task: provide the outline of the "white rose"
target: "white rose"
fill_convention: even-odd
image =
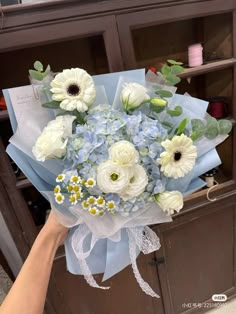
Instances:
[[[139,154],[135,147],[132,143],[129,142],[124,140],[125,141],[120,141],[115,143],[112,145],[111,146],[109,150],[109,158],[115,163],[125,166],[131,166],[138,162],[139,158]]]
[[[100,189],[105,193],[120,193],[128,184],[132,175],[132,171],[130,167],[124,167],[114,163],[113,162],[109,160],[99,165],[97,169],[97,184]]]
[[[127,200],[140,195],[140,194],[144,192],[145,188],[148,183],[148,177],[146,174],[145,170],[142,166],[138,165],[134,165],[132,168],[133,172],[133,176],[132,176],[128,185],[120,195],[120,196],[124,201],[128,201]]]
[[[183,195],[178,191],[163,191],[165,192],[156,195],[155,198],[156,201],[160,207],[165,213],[166,211],[168,215],[170,215],[174,214],[174,211],[179,212],[183,207]]]
[[[36,141],[35,145],[33,147],[32,152],[35,157],[38,161],[44,161],[50,159],[63,157],[65,155],[67,142],[67,138],[72,135],[72,124],[76,116],[66,115],[63,116],[59,116],[54,120],[50,121]]]
[[[121,100],[123,104],[125,110],[127,111],[134,108],[138,107],[145,101],[151,98],[149,96],[147,93],[147,89],[143,86],[137,83],[129,83],[127,84],[126,84],[121,93]]]

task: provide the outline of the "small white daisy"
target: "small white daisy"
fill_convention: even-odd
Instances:
[[[69,184],[67,186],[67,190],[69,193],[73,193],[73,185]]]
[[[81,178],[79,176],[73,175],[72,177],[71,175],[70,181],[71,183],[77,185],[79,182],[80,184]]]
[[[100,196],[96,199],[96,205],[99,207],[104,207],[106,203],[105,202],[104,198]]]
[[[80,190],[79,192],[75,193],[77,200],[81,200],[82,197],[83,199],[83,194]]]
[[[69,200],[71,204],[72,205],[76,205],[77,203],[77,199],[76,194],[72,194],[71,196],[70,194]]]
[[[92,205],[95,204],[96,200],[97,199],[93,196],[90,196],[87,200],[88,204]]]
[[[85,184],[85,185],[87,188],[91,188],[95,186],[96,185],[96,181],[92,178],[88,178]]]
[[[184,176],[193,169],[197,156],[197,151],[196,146],[193,145],[193,141],[190,138],[183,134],[179,136],[175,136],[170,140],[166,140],[160,144],[164,147],[165,151],[160,154],[160,158],[157,160],[161,166],[161,170],[165,176],[174,178],[176,179]]]
[[[99,210],[95,207],[91,207],[89,210],[89,213],[94,216],[99,214]]]
[[[81,186],[77,185],[74,185],[73,188],[73,192],[78,193],[76,192],[81,192]]]
[[[61,188],[60,185],[56,185],[54,188],[53,193],[54,191],[54,194],[60,193],[61,192]]]
[[[63,203],[65,198],[64,195],[60,194],[62,193],[57,193],[55,196],[55,200],[58,204],[62,204]]]
[[[65,178],[65,174],[58,174],[57,179],[56,177],[56,182],[63,182]]]
[[[83,210],[84,208],[85,210],[89,208],[90,206],[88,202],[84,200],[82,203]]]
[[[113,211],[113,210],[116,206],[114,201],[108,201],[106,205],[107,210],[109,211]]]

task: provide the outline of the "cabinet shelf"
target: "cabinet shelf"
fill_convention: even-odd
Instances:
[[[9,118],[8,111],[7,110],[4,110],[0,111],[0,121],[3,121],[8,119]]]
[[[236,65],[236,60],[235,58],[232,58],[228,59],[216,61],[213,61],[202,65],[197,67],[185,69],[185,70],[183,73],[179,74],[179,77],[184,78],[186,78],[200,75],[211,72],[232,67],[235,63]]]

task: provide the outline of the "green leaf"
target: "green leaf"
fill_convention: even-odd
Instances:
[[[217,128],[211,128],[207,129],[205,133],[205,137],[211,140],[212,139],[216,138],[217,137],[219,133]]]
[[[195,141],[204,135],[204,132],[198,131],[200,132],[196,131],[194,132],[192,132],[191,137],[192,141]]]
[[[161,124],[169,130],[171,130],[173,128],[173,124],[168,121],[162,121]]]
[[[167,112],[170,116],[179,116],[181,115],[183,111],[181,106],[177,106],[173,109],[168,109]]]
[[[171,67],[167,65],[163,65],[161,69],[161,73],[164,75],[169,75],[171,72]]]
[[[166,107],[164,106],[158,106],[150,104],[150,109],[153,111],[157,113],[159,113],[165,110]]]
[[[43,72],[43,64],[39,61],[35,61],[34,65],[34,69],[39,72]]]
[[[159,85],[153,85],[153,88],[155,93],[160,90],[161,90],[161,86]]]
[[[192,130],[191,139],[194,141],[198,139],[204,135],[206,129],[205,125],[203,121],[199,119],[193,119],[191,120]]]
[[[43,80],[44,76],[43,74],[34,70],[29,70],[29,73],[32,78],[39,81]]]
[[[218,126],[219,134],[224,135],[225,135],[231,132],[232,128],[232,122],[228,120],[224,119],[220,120],[218,120]]]
[[[183,133],[185,129],[187,124],[189,121],[189,120],[190,119],[186,118],[182,120],[179,125],[175,132],[178,136],[179,135]]]
[[[173,86],[179,83],[181,80],[180,78],[174,75],[169,74],[169,75],[165,77],[165,80],[167,84]]]
[[[204,130],[203,131],[203,133],[205,129],[205,125],[203,121],[199,119],[192,119],[191,122],[193,132],[198,131]]]
[[[164,98],[168,98],[173,96],[173,95],[170,91],[164,90],[161,90],[154,92],[161,97]]]
[[[184,68],[182,66],[178,65],[173,65],[171,68],[171,74],[176,75],[177,75],[184,72]]]
[[[58,109],[59,107],[59,102],[55,101],[53,101],[46,103],[42,104],[42,107],[52,109]]]
[[[183,63],[182,62],[178,62],[174,60],[170,59],[166,61],[169,62],[167,63],[174,65],[182,65]]]
[[[50,73],[51,69],[50,65],[49,64],[44,72],[44,76],[46,76]]]

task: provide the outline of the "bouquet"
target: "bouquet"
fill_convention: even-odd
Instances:
[[[14,134],[7,149],[8,153],[38,190],[48,199],[60,222],[71,228],[65,247],[68,270],[75,274],[82,274],[90,285],[97,288],[108,289],[95,281],[93,274],[102,273],[104,281],[130,264],[138,283],[145,293],[153,297],[159,297],[143,279],[137,267],[136,260],[140,252],[147,254],[159,249],[160,245],[159,239],[148,225],[172,221],[172,215],[183,208],[184,196],[192,193],[203,187],[206,183],[198,177],[222,163],[214,147],[227,138],[232,126],[228,120],[217,120],[206,114],[207,102],[187,95],[178,95],[174,86],[179,80],[177,75],[182,69],[181,65],[171,59],[158,75],[148,72],[145,81],[145,70],[139,70],[108,74],[91,77],[85,70],[79,68],[67,69],[55,75],[48,66],[45,71],[42,64],[37,61],[30,72],[32,85],[5,90],[4,94],[7,104]]]

